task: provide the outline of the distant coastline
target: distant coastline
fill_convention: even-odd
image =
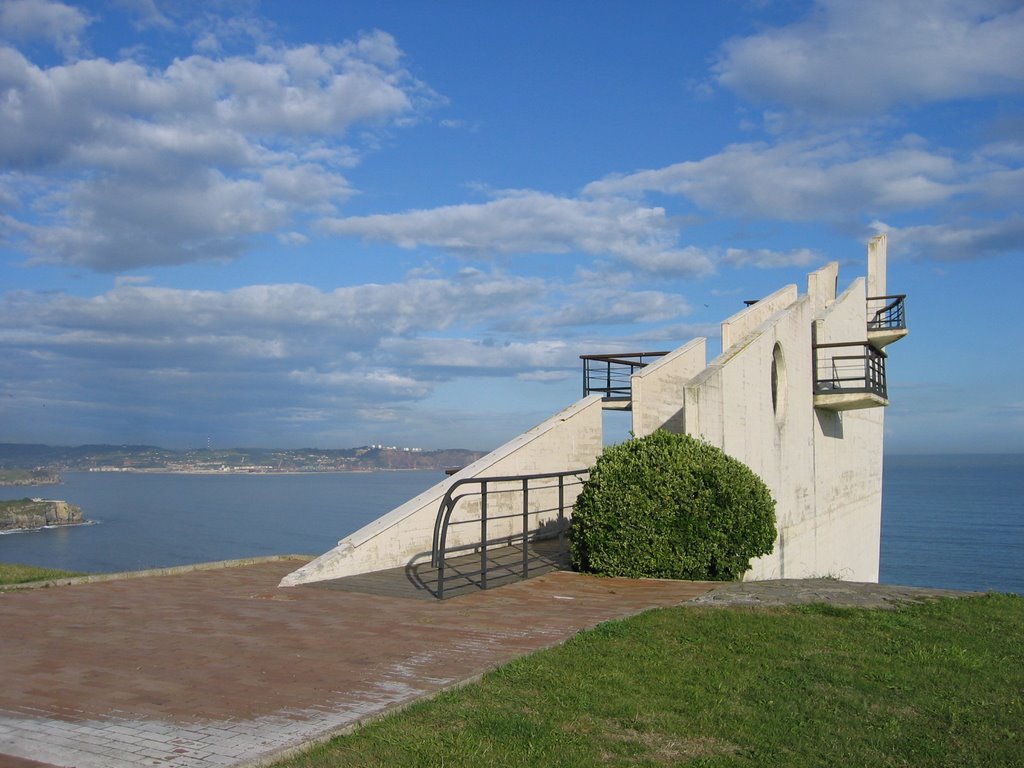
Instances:
[[[250,448],[174,450],[142,445],[96,445],[69,447],[32,444],[0,444],[0,472],[24,478],[32,474],[59,482],[59,472],[139,472],[185,474],[305,474],[329,472],[366,472],[416,470],[442,471],[465,466],[483,456],[485,452],[463,449],[441,449],[431,450],[409,447],[375,445],[344,449],[254,449]]]
[[[405,472],[430,470],[435,468],[413,467],[355,468],[349,469],[316,469],[294,470],[261,469],[257,470],[240,467],[231,467],[223,469],[188,469],[166,468],[128,468],[98,468],[87,470],[92,473],[129,474],[199,475],[248,475],[252,476],[271,475],[308,475],[331,474],[347,474],[389,472]],[[437,471],[445,471],[439,467]]]
[[[61,482],[60,475],[55,471],[36,469],[0,469],[0,487],[36,486],[57,484]]]

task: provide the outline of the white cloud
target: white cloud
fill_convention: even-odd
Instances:
[[[698,161],[686,161],[661,168],[606,178],[588,185],[585,192],[597,196],[656,192],[682,195],[703,208],[729,216],[782,219],[792,221],[857,219],[865,211],[883,212],[928,207],[948,200],[961,189],[961,168],[947,154],[928,150],[916,137],[908,137],[895,146],[881,148],[826,136],[815,139],[729,145],[721,152]]]
[[[570,376],[578,375],[581,367],[578,354],[611,354],[666,352],[676,349],[681,345],[699,337],[708,339],[720,337],[720,325],[716,323],[672,323],[644,329],[636,329],[626,326],[618,333],[603,333],[599,335],[590,335],[574,340],[573,346],[574,358],[574,365],[562,369],[570,372]]]
[[[773,28],[725,42],[713,72],[718,83],[756,101],[777,103],[811,112],[849,114],[879,113],[895,105],[1020,93],[1024,87],[1024,8],[1014,0],[818,0],[806,19],[785,27]]]
[[[307,244],[309,241],[309,237],[299,232],[291,231],[289,232],[278,232],[277,237],[278,241],[283,245],[290,246],[301,246]]]
[[[593,280],[565,286],[550,303],[551,307],[530,316],[511,317],[501,326],[532,334],[549,332],[553,329],[563,332],[567,329],[598,326],[650,324],[668,322],[691,313],[691,308],[685,299],[678,294],[653,290],[635,290],[626,285],[604,284]]]
[[[420,338],[414,339],[392,338],[382,342],[382,347],[390,354],[407,361],[416,366],[442,370],[458,369],[462,374],[475,372],[491,376],[497,372],[511,372],[529,368],[546,368],[576,365],[576,354],[565,342],[544,340],[524,342],[512,341],[492,342],[485,340],[461,338]]]
[[[174,28],[174,23],[158,9],[155,0],[113,0],[116,5],[126,9],[136,17],[135,26],[141,30],[150,27],[168,29]]]
[[[322,222],[323,229],[333,234],[355,236],[394,243],[403,248],[430,246],[479,257],[532,253],[558,254],[579,251],[593,255],[611,256],[641,270],[691,276],[709,273],[712,267],[705,253],[695,249],[681,249],[676,246],[678,227],[661,207],[641,207],[627,200],[609,197],[593,200],[560,197],[531,190],[503,191],[494,200],[479,204],[464,204],[402,213],[328,219]]]
[[[1024,255],[1024,217],[1016,214],[1006,218],[995,220],[973,220],[950,223],[910,226],[895,228],[878,221],[872,223],[872,229],[888,233],[890,250],[896,255],[907,255],[939,261],[963,261],[1014,254]]]
[[[743,249],[727,248],[720,262],[738,268],[752,266],[763,269],[789,267],[793,266],[807,267],[817,263],[824,263],[827,259],[811,249],[798,249],[786,252],[775,251],[768,249]]]
[[[564,381],[570,378],[574,378],[579,375],[577,371],[560,370],[548,371],[541,370],[537,371],[522,372],[516,375],[516,379],[520,381],[537,382],[547,383]]]
[[[404,376],[418,365],[419,355],[395,356],[388,344],[395,341],[429,345],[422,335],[441,333],[455,324],[469,328],[487,328],[507,313],[535,306],[544,296],[542,285],[528,279],[478,273],[453,280],[415,279],[388,285],[360,285],[325,291],[302,284],[255,285],[224,292],[162,288],[137,280],[120,281],[112,290],[90,299],[61,294],[10,293],[0,298],[0,346],[12,377],[29,356],[44,355],[54,362],[71,360],[101,376],[104,370],[115,376],[131,370],[146,375],[173,360],[180,369],[197,374],[228,369],[291,377],[294,371],[314,371],[327,377],[358,370],[364,379],[377,371],[397,371]]]
[[[681,297],[657,291],[632,290],[627,284],[603,287],[595,280],[550,287],[541,280],[467,268],[447,277],[410,277],[398,283],[356,285],[326,291],[306,284],[251,285],[231,290],[186,290],[159,286],[146,276],[121,277],[109,291],[92,297],[23,291],[0,294],[0,409],[29,429],[28,408],[47,406],[47,417],[82,422],[85,402],[107,430],[152,428],[159,434],[175,433],[180,419],[243,424],[260,414],[267,424],[283,418],[316,433],[360,410],[379,414],[396,413],[461,378],[481,376],[556,383],[578,375],[578,355],[590,347],[578,338],[588,317],[614,332],[641,323],[677,318],[687,310]],[[551,310],[559,302],[579,303],[568,310]],[[566,387],[566,398],[575,397],[576,387]],[[118,403],[132,403],[132,410],[118,409]]]
[[[359,408],[357,412],[358,417],[364,421],[377,422],[393,422],[404,418],[405,413],[402,409],[392,408]]]
[[[1024,198],[1024,143],[1011,143],[1007,142],[997,145],[988,145],[979,149],[971,176],[965,186],[973,194],[985,199],[990,208],[1003,208],[1008,202],[1012,208],[1016,202]]]
[[[275,35],[275,23],[268,18],[254,13],[255,5],[243,0],[240,2],[221,3],[221,13],[214,4],[208,4],[214,9],[196,14],[194,9],[174,3],[164,3],[163,8],[165,14],[171,16],[171,20],[190,34],[193,40],[192,46],[194,51],[216,57],[232,50],[246,50],[254,46],[270,45]]]
[[[14,48],[0,47],[0,86],[7,94],[0,107],[5,139],[0,145],[0,170],[7,170],[4,192],[17,195],[20,208],[4,224],[4,238],[32,254],[37,262],[74,264],[108,272],[142,266],[236,257],[249,248],[249,237],[302,224],[305,217],[330,215],[354,192],[342,172],[358,162],[358,151],[344,140],[355,124],[372,130],[425,107],[433,93],[401,67],[402,52],[391,36],[378,32],[336,46],[262,47],[255,54],[217,58],[196,55],[176,61],[161,71],[132,61],[87,60],[40,69]]]
[[[313,388],[333,392],[343,391],[347,394],[373,395],[378,398],[382,396],[406,399],[417,399],[425,396],[430,392],[431,386],[425,382],[384,369],[368,370],[358,368],[353,370],[323,372],[312,369],[298,370],[290,372],[289,377],[297,385],[308,388]]]
[[[81,49],[81,36],[90,21],[88,17],[77,9],[62,3],[45,0],[5,0],[0,6],[0,34],[9,39],[26,40],[40,39],[49,43],[66,57],[74,57]]]

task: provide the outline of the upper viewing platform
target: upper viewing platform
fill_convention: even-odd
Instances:
[[[841,411],[888,406],[885,347],[908,334],[905,308],[906,294],[888,294],[886,290],[887,254],[885,237],[876,237],[869,243],[865,306],[866,314],[865,325],[856,329],[849,325],[845,334],[833,335],[827,344],[813,340],[813,387],[815,408]]]
[[[906,336],[908,332],[905,313],[906,294],[883,296],[868,296],[867,301],[867,330],[868,340],[875,348],[880,350],[887,345]]]
[[[601,395],[603,408],[607,410],[632,410],[632,391],[631,376],[635,373],[655,360],[668,354],[665,350],[655,352],[636,352],[596,355],[581,355],[584,364],[583,379],[583,396]]]
[[[830,410],[850,410],[888,405],[885,363],[886,355],[867,342],[817,344],[814,348],[814,407]]]

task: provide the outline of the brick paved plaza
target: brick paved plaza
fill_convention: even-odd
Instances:
[[[301,562],[287,560],[235,567],[0,593],[0,768],[39,765],[114,768],[145,766],[192,768],[257,764],[350,727],[358,722],[472,678],[511,659],[560,642],[584,628],[651,608],[677,604],[710,591],[712,584],[596,578],[560,571],[516,584],[440,602],[339,588],[277,588],[278,581]]]

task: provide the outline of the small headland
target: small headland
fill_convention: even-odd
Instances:
[[[34,498],[22,498],[24,499],[0,501],[0,532],[32,530],[48,527],[82,524],[86,522],[81,508],[66,501]]]

